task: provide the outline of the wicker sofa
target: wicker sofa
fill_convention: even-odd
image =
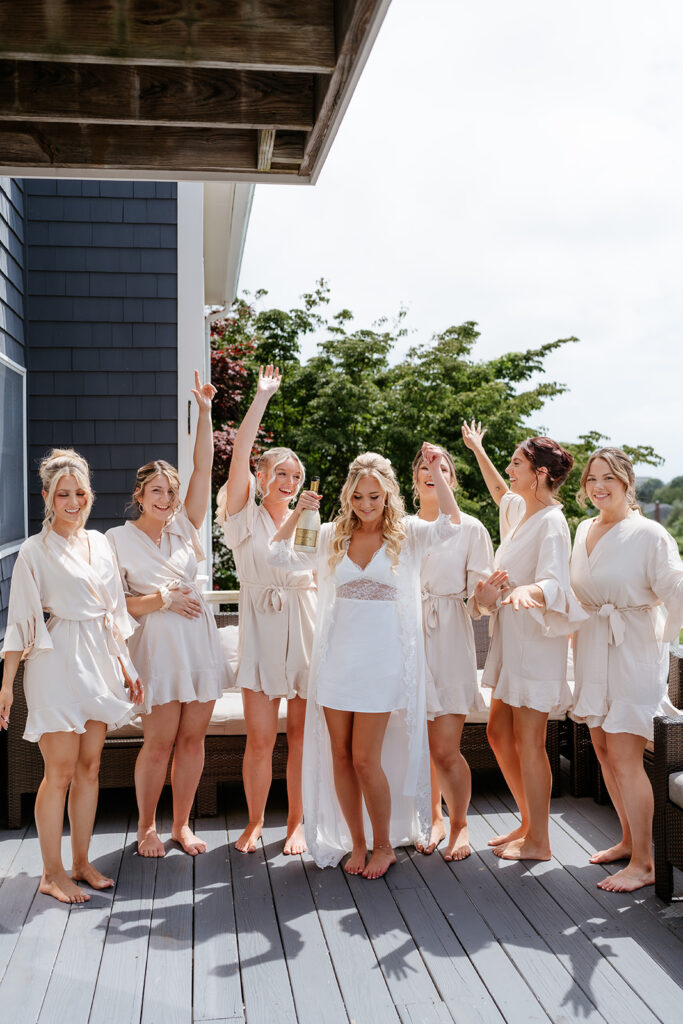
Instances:
[[[240,781],[245,740],[240,693],[228,693],[218,702],[206,740],[205,766],[198,791],[195,810],[198,816],[215,815],[217,807],[217,787],[220,782]],[[6,772],[8,825],[11,829],[20,826],[22,818],[22,796],[36,793],[43,775],[43,763],[37,744],[25,742],[22,737],[27,711],[23,687],[23,665],[15,680],[15,699],[12,711],[12,726],[7,735],[7,759]],[[100,787],[105,789],[133,786],[135,761],[142,742],[141,730],[128,727],[125,732],[108,736],[102,753],[100,773]],[[497,770],[497,764],[486,736],[486,713],[468,719],[462,738],[462,751],[473,771]],[[560,731],[565,716],[549,721],[546,745],[553,775],[553,795],[559,795],[560,779]],[[273,778],[285,778],[287,752],[285,706],[282,702],[278,735],[273,757]],[[488,619],[474,621],[476,653],[478,670],[483,668],[489,643]],[[216,618],[218,626],[234,625],[238,619],[235,613],[217,613]]]
[[[655,891],[660,898],[668,902],[673,898],[674,867],[683,871],[683,721],[663,717],[655,719],[654,748],[654,784],[655,804],[654,827],[655,857]]]

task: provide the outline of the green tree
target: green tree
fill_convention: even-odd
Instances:
[[[679,476],[672,479],[669,483],[658,488],[655,492],[651,500],[659,501],[664,503],[671,504],[677,501],[683,500],[683,476]]]
[[[654,495],[657,490],[664,486],[664,481],[654,477],[649,477],[637,486],[637,496],[640,503],[648,503],[654,500]]]

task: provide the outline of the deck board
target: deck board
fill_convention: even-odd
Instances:
[[[683,978],[683,904],[664,905],[651,890],[633,895],[603,893],[595,883],[616,867],[589,865],[590,852],[612,841],[618,824],[611,808],[564,796],[551,802],[552,860],[534,864],[499,861],[486,844],[496,830],[513,828],[518,819],[510,794],[499,783],[477,778],[469,823],[474,854],[464,862],[447,864],[439,852],[426,858],[412,850],[398,851],[398,862],[384,879],[370,881],[345,875],[342,868],[319,870],[309,857],[286,857],[281,853],[285,832],[282,789],[277,793],[257,853],[240,855],[232,843],[245,821],[237,814],[196,821],[195,829],[208,844],[208,853],[192,859],[168,841],[166,856],[157,862],[136,856],[134,800],[104,797],[90,853],[100,869],[116,877],[115,893],[94,894],[89,905],[68,908],[36,893],[41,866],[35,827],[0,834],[0,862],[6,874],[0,889],[0,1003],[6,1016],[19,1024],[67,1019],[73,1024],[149,1024],[161,1020],[175,1024],[487,1024],[566,1024],[578,1020],[598,1024],[671,1024],[679,1021]],[[168,834],[169,818],[162,813],[159,826]],[[65,863],[69,863],[69,839],[64,836]]]

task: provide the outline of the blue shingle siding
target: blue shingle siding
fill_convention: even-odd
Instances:
[[[7,178],[0,178],[0,351],[21,366],[26,366],[24,319],[24,241],[25,237],[24,222],[24,195],[22,182]],[[16,560],[16,552],[0,559],[0,639],[5,636],[10,580],[13,567]]]
[[[25,182],[27,251],[26,316],[29,345],[29,452],[31,471],[30,531],[38,530],[42,516],[35,466],[49,446],[75,446],[90,462],[97,497],[89,523],[102,530],[120,523],[139,465],[153,458],[177,459],[177,320],[176,187],[175,183],[35,180]]]

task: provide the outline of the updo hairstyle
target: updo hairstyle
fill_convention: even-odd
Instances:
[[[526,440],[518,446],[530,463],[537,476],[544,469],[549,482],[551,491],[556,492],[566,480],[574,464],[574,460],[572,455],[551,438],[542,436],[536,436]]]
[[[171,515],[175,514],[180,508],[180,480],[177,469],[165,460],[152,460],[137,470],[134,490],[127,508],[133,510],[133,520],[140,516],[139,499],[143,496],[146,485],[155,477],[159,475],[165,476],[174,493],[175,503]]]
[[[257,462],[256,471],[264,476],[270,473],[270,480],[267,488],[264,492],[257,474],[256,481],[256,495],[262,502],[268,495],[275,471],[277,467],[288,459],[292,459],[298,464],[301,474],[301,478],[296,494],[302,488],[305,478],[305,469],[298,455],[291,449],[287,447],[274,447],[263,452]],[[297,496],[293,494],[292,499]]]
[[[54,497],[60,481],[64,476],[70,475],[74,477],[79,487],[85,491],[88,497],[86,504],[81,511],[78,521],[78,528],[82,528],[86,523],[90,513],[94,499],[90,478],[90,471],[87,461],[73,449],[54,449],[42,459],[39,468],[39,473],[44,493],[44,513],[43,526],[49,531],[52,527],[55,518],[54,507]]]
[[[360,521],[353,509],[351,500],[360,480],[366,477],[374,477],[385,495],[385,505],[383,517],[382,540],[386,544],[393,571],[397,570],[402,544],[406,534],[406,530],[404,522],[405,508],[396,476],[389,460],[377,453],[367,452],[358,456],[351,462],[346,480],[342,488],[340,499],[341,509],[334,521],[335,528],[330,551],[329,566],[332,571],[343,558],[352,535],[360,527]]]
[[[630,509],[640,510],[636,496],[636,483],[633,465],[630,459],[622,449],[615,447],[605,447],[592,453],[582,473],[580,483],[580,489],[578,493],[578,500],[582,507],[585,507],[588,499],[586,491],[586,483],[591,471],[591,467],[594,460],[599,458],[604,460],[615,477],[623,483],[626,493],[626,499]]]
[[[417,485],[417,475],[420,468],[425,461],[422,453],[422,449],[420,448],[414,458],[412,464],[412,496],[414,507],[419,510],[419,493]],[[442,458],[447,462],[451,476],[451,487],[454,491],[458,485],[457,476],[453,459],[450,453],[445,449],[439,446],[435,446],[440,453]]]

